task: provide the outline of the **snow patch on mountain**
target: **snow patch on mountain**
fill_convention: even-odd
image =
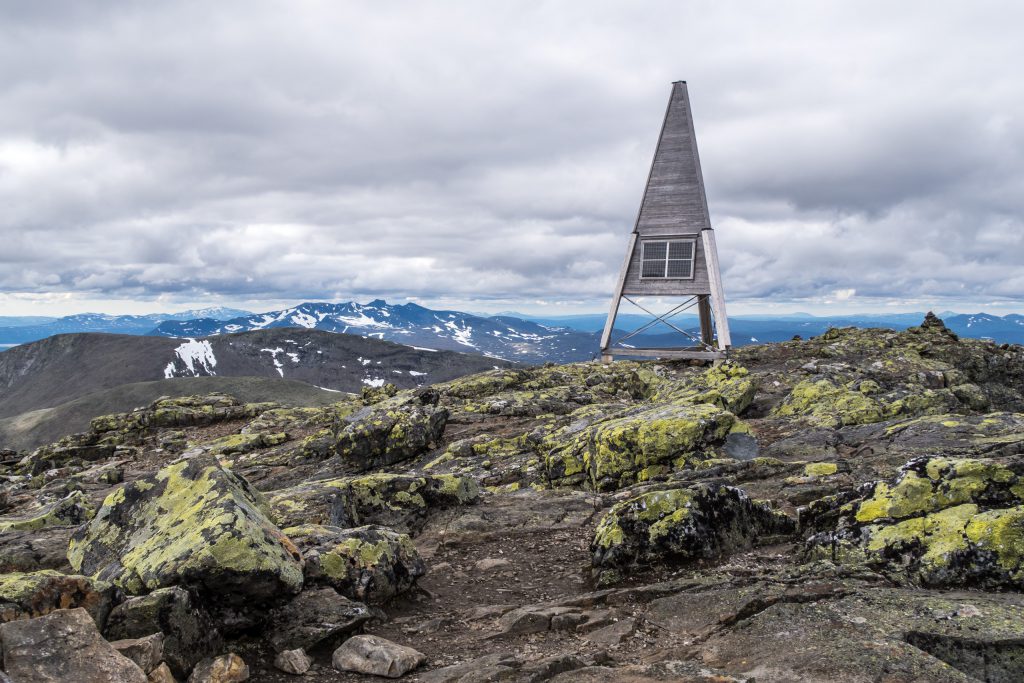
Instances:
[[[282,378],[284,377],[283,366],[277,355],[285,353],[282,347],[278,347],[273,349],[265,348],[260,349],[261,352],[270,353],[274,367]]]
[[[191,376],[199,376],[202,370],[208,375],[217,375],[213,369],[216,365],[217,361],[209,341],[205,340],[201,341],[190,338],[175,349],[175,354],[185,367]],[[164,378],[172,378],[177,376],[176,371],[177,361],[172,361],[164,368]]]
[[[309,329],[314,329],[318,321],[314,316],[301,312],[296,312],[290,317],[291,321],[300,326]]]

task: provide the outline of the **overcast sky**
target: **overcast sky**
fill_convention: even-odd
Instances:
[[[264,310],[299,301],[382,298],[473,310],[599,310],[606,305],[635,215],[672,80],[687,80],[730,310],[918,310],[928,307],[1005,312],[1024,308],[1024,4],[1017,2],[478,2],[90,2],[0,3],[0,315],[164,311],[219,303]]]

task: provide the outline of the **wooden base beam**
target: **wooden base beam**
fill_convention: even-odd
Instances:
[[[602,360],[608,362],[615,356],[627,356],[649,358],[676,359],[723,360],[728,356],[724,350],[716,350],[669,348],[660,349],[646,348],[629,348],[616,347],[607,349],[602,352]]]

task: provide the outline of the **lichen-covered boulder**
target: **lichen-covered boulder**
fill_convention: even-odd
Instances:
[[[203,449],[210,453],[221,456],[229,456],[245,454],[255,450],[272,447],[279,445],[287,440],[287,434],[283,432],[266,433],[258,432],[249,432],[247,433],[233,434],[214,440],[203,445]]]
[[[885,392],[875,380],[861,378],[851,379],[839,376],[804,380],[797,383],[782,403],[774,409],[773,415],[777,417],[804,416],[813,424],[833,428],[855,425],[869,424],[904,416],[934,415],[952,412],[962,407],[960,402],[949,389],[942,388],[940,372],[938,388],[931,388],[922,383],[903,382]]]
[[[18,515],[0,517],[0,533],[11,531],[36,531],[50,527],[58,527],[77,526],[88,520],[95,510],[81,491],[74,491],[65,497],[53,503],[26,511]]]
[[[135,663],[118,652],[102,638],[91,616],[83,609],[56,610],[40,618],[17,620],[0,625],[0,638],[3,644],[4,668],[13,681],[29,683],[146,683],[146,675]]]
[[[653,402],[680,401],[692,403],[708,403],[738,415],[750,406],[757,391],[758,384],[747,368],[732,362],[727,362],[675,381],[660,380],[650,399]]]
[[[795,526],[789,518],[763,504],[754,502],[740,489],[731,486],[699,484],[685,488],[650,491],[614,505],[597,526],[591,547],[594,567],[608,569],[670,561],[679,562],[717,558],[731,551],[751,547],[759,538],[792,532]]]
[[[67,555],[74,570],[116,583],[132,595],[174,585],[188,586],[218,603],[250,605],[300,591],[302,584],[302,564],[297,549],[265,516],[261,496],[242,479],[220,465],[214,457],[206,455],[175,463],[150,476],[128,484],[109,494],[93,520],[74,534]]]
[[[306,585],[328,585],[347,597],[372,604],[379,604],[409,589],[426,571],[426,566],[409,536],[380,526],[365,526],[352,529],[315,525],[304,525],[283,530],[302,551],[305,564]]]
[[[111,609],[114,587],[109,583],[88,578],[84,576],[66,575],[50,570],[23,573],[0,574],[0,623],[18,619],[38,617],[58,609],[69,609],[79,607],[86,609],[97,623],[102,625]]]
[[[440,440],[448,418],[448,409],[437,406],[438,394],[432,388],[403,393],[340,417],[341,425],[335,430],[325,430],[305,442],[302,447],[312,455],[330,456],[329,468],[333,471],[357,473],[394,464],[418,455]],[[317,449],[324,451],[318,454]]]
[[[1005,464],[993,460],[975,459],[955,459],[940,457],[925,457],[913,460],[906,464],[894,482],[877,482],[870,486],[870,494],[858,501],[851,510],[857,523],[870,523],[884,518],[898,520],[933,512],[964,503],[975,503],[989,507],[997,507],[1020,502],[1024,499],[1024,478],[1018,472],[1024,473],[1024,464],[1013,463]]]
[[[679,465],[714,444],[721,444],[732,430],[743,428],[742,423],[731,413],[711,404],[683,401],[664,404],[641,405],[595,421],[581,420],[551,434],[545,440],[547,473],[551,482],[559,485],[587,483],[599,490],[615,489],[634,482],[641,471],[652,466]]]
[[[187,591],[179,587],[157,589],[146,596],[133,597],[118,605],[111,611],[103,633],[110,641],[144,638],[154,633],[163,633],[163,657],[174,675],[184,679],[199,661],[220,652],[225,644],[222,636],[202,604]]]
[[[240,404],[232,395],[214,394],[158,399],[146,410],[145,424],[151,427],[184,427],[210,424],[223,421],[253,417],[266,410],[278,407],[275,403]]]
[[[480,494],[478,486],[473,478],[447,474],[423,476],[381,473],[370,475],[307,482],[294,487],[274,492],[269,499],[274,518],[281,527],[296,526],[307,523],[347,528],[371,524],[377,524],[393,528],[403,533],[418,530],[425,521],[430,511],[476,502]]]
[[[1006,461],[922,457],[908,462],[894,481],[872,483],[860,497],[838,496],[832,502],[837,529],[812,536],[809,542],[812,557],[829,557],[841,562],[866,564],[901,581],[933,587],[956,586],[1019,590],[1024,589],[1024,465],[1016,460]],[[828,500],[815,513],[827,517]]]

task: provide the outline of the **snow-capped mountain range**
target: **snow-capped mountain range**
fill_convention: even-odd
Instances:
[[[391,305],[380,299],[366,303],[307,303],[283,310],[243,316],[224,321],[210,318],[182,321],[164,321],[151,334],[162,336],[195,339],[240,332],[279,328],[301,328],[352,334],[395,342],[423,350],[448,350],[476,353],[495,358],[532,363],[548,361],[565,362],[590,358],[596,350],[596,335],[563,327],[555,327],[511,317],[484,317],[457,311],[433,310],[414,304]]]
[[[0,317],[0,345],[14,345],[46,338],[58,334],[85,332],[96,332],[141,335],[149,334],[156,326],[165,321],[172,320],[182,321],[200,318],[224,320],[249,315],[248,311],[230,308],[214,307],[167,314],[161,313],[138,315],[113,315],[97,313],[87,313],[55,318]]]

